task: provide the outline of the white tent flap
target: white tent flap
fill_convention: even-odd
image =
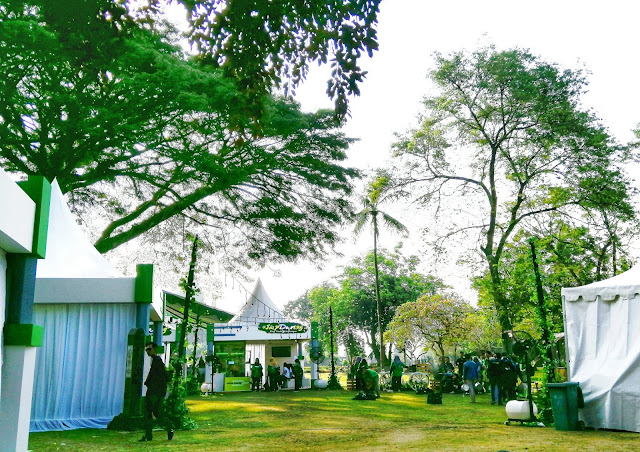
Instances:
[[[579,383],[584,395],[585,405],[579,415],[587,426],[640,432],[640,296],[640,284],[636,283],[638,272],[635,268],[611,279],[576,288],[562,289],[567,355],[570,381]]]

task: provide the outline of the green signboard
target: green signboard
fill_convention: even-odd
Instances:
[[[251,391],[251,377],[225,377],[224,382],[224,391]]]
[[[268,333],[279,334],[298,334],[307,332],[307,327],[298,323],[260,323],[258,327],[259,330],[264,331]]]

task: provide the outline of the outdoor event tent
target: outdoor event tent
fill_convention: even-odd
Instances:
[[[311,340],[311,330],[305,325],[289,321],[271,299],[260,279],[257,279],[253,291],[249,293],[246,301],[237,314],[227,323],[216,323],[214,328],[215,336],[215,353],[219,356],[222,366],[221,378],[224,375],[224,390],[248,390],[250,386],[250,365],[257,357],[266,370],[268,360],[273,357],[280,367],[285,363],[293,363],[296,358],[302,355],[302,344]],[[309,384],[308,380],[303,380],[303,386]]]
[[[34,324],[44,326],[43,343],[37,354],[31,416],[31,431],[41,431],[80,428],[104,428],[112,418],[122,412],[127,352],[127,335],[136,325],[138,307],[135,301],[135,277],[126,277],[118,271],[90,244],[68,207],[56,181],[51,185],[51,198],[46,258],[38,262],[34,300]],[[151,320],[160,322],[161,302],[158,296],[151,309]]]
[[[562,289],[562,295],[566,340],[567,361],[570,381],[578,382],[584,393],[585,406],[579,415],[588,427],[615,429],[640,432],[640,265],[628,271],[609,279],[580,287]]]

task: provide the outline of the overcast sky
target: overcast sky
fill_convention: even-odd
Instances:
[[[543,59],[570,68],[584,68],[590,71],[588,93],[583,97],[584,107],[592,109],[620,142],[629,142],[633,137],[631,131],[640,121],[640,91],[638,87],[638,44],[640,40],[640,1],[619,1],[537,0],[533,2],[510,0],[459,0],[454,2],[422,0],[382,0],[378,31],[380,50],[370,59],[363,59],[362,66],[370,72],[361,87],[361,96],[350,101],[352,117],[345,128],[347,135],[361,139],[350,150],[350,164],[366,170],[383,166],[388,159],[394,132],[402,132],[415,124],[421,100],[431,87],[426,77],[433,64],[433,52],[447,53],[464,49],[471,51],[483,45],[495,44],[499,50],[514,47],[526,48]],[[258,272],[274,302],[280,306],[336,273],[337,266],[349,259],[336,259],[323,263],[321,272],[311,264],[280,266]],[[311,77],[296,93],[305,111],[333,105],[325,94],[328,69],[312,69]],[[469,299],[474,297],[468,286],[469,269],[451,265],[438,268],[438,275]],[[417,215],[409,216],[405,210],[393,213],[413,230],[412,238],[407,242],[405,253],[422,252],[418,231],[428,220]],[[244,300],[244,291],[227,280],[227,293],[216,303],[223,309],[235,310]],[[363,253],[371,246],[371,238],[364,232],[355,244],[350,239],[341,249],[350,257]],[[399,238],[382,233],[382,246],[393,247]],[[274,276],[273,268],[279,270],[280,276]],[[425,262],[425,269],[430,272],[429,262]],[[250,290],[251,283],[244,285]]]

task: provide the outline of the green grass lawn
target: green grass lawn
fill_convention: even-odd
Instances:
[[[31,434],[29,446],[34,451],[117,451],[274,450],[297,451],[301,450],[328,451],[338,450],[369,451],[388,450],[459,451],[637,451],[640,447],[639,434],[602,431],[560,432],[551,427],[525,427],[518,425],[504,426],[506,418],[504,407],[490,405],[488,395],[479,395],[477,404],[469,404],[469,398],[458,394],[443,394],[443,405],[427,405],[425,395],[417,395],[412,392],[386,393],[378,401],[353,401],[354,391],[315,391],[307,390],[302,392],[282,391],[271,393],[230,393],[190,398],[188,402],[192,417],[198,424],[198,430],[178,432],[172,442],[167,441],[165,432],[154,431],[154,442],[137,443],[143,432],[119,432],[103,430],[82,430]]]

